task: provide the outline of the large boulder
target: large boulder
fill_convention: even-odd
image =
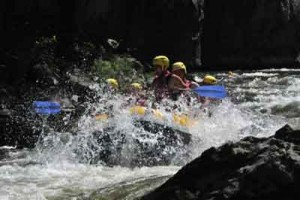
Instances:
[[[299,34],[300,29],[299,0],[275,0],[271,1],[263,0],[228,0],[224,1],[212,0],[206,0],[204,4],[204,12],[205,16],[203,24],[202,47],[202,61],[205,67],[210,69],[215,68],[240,68],[251,69],[261,67],[275,67],[292,66],[299,65],[299,49],[300,39]]]
[[[204,152],[201,156],[182,168],[179,172],[160,187],[151,193],[142,198],[146,200],[157,199],[208,199],[239,199],[248,200],[287,199],[298,199],[300,194],[299,188],[300,184],[300,130],[296,131],[292,130],[288,125],[276,132],[276,135],[268,138],[262,138],[248,137],[236,143],[228,143],[218,148],[211,148]]]

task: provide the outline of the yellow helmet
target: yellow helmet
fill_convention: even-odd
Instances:
[[[183,62],[175,62],[172,66],[172,72],[176,71],[177,70],[182,70],[180,69],[184,70],[185,74],[187,73],[186,67]]]
[[[217,83],[217,79],[213,76],[209,75],[206,75],[203,80],[204,85],[205,84],[214,85]]]
[[[131,86],[136,89],[141,90],[142,90],[142,85],[138,83],[132,83]]]
[[[134,106],[129,109],[129,110],[131,114],[141,115],[145,115],[146,111],[146,107],[140,106]]]
[[[229,77],[233,77],[238,75],[237,74],[231,71],[229,71],[228,74]]]
[[[169,61],[168,57],[164,56],[165,55],[162,55],[154,57],[153,61],[153,65],[157,65],[162,67],[163,70],[166,70],[169,66]]]
[[[117,87],[118,89],[118,83],[116,79],[108,78],[110,79],[106,79],[106,82],[111,86],[116,89]]]

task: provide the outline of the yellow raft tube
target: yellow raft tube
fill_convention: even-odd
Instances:
[[[142,117],[148,115],[152,115],[153,118],[157,120],[162,122],[166,120],[167,119],[165,115],[160,111],[157,109],[149,109],[145,107],[141,106],[134,106],[129,109],[130,114]],[[173,113],[172,116],[172,123],[173,121],[174,125],[178,125],[185,128],[189,128],[196,124],[194,123],[198,120],[190,118],[187,114],[177,114]],[[106,120],[110,117],[106,114],[99,114],[95,116],[96,121],[100,121]]]

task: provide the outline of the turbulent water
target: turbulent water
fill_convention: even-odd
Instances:
[[[260,137],[270,136],[287,122],[295,128],[300,128],[300,70],[282,69],[268,69],[266,70],[243,72],[236,71],[234,75],[230,77],[224,72],[213,73],[228,90],[228,97],[221,104],[207,108],[199,116],[193,126],[187,128],[183,128],[173,123],[163,105],[160,109],[167,119],[163,122],[172,127],[192,134],[192,143],[188,146],[189,156],[182,154],[171,148],[161,149],[167,154],[172,151],[173,159],[170,165],[150,167],[143,166],[135,167],[125,167],[127,162],[129,162],[137,156],[139,150],[132,141],[139,139],[151,146],[157,144],[159,139],[153,136],[140,139],[139,134],[149,134],[140,128],[134,126],[133,121],[135,117],[131,115],[129,111],[120,109],[126,100],[124,96],[106,96],[99,92],[99,96],[105,96],[100,101],[86,104],[87,111],[80,119],[75,128],[77,133],[60,132],[50,129],[42,134],[35,149],[16,150],[12,147],[0,147],[0,199],[134,199],[140,196],[161,184],[179,170],[181,166],[199,155],[209,147],[218,146],[228,141],[236,141],[248,135]],[[103,149],[93,139],[90,133],[98,130],[102,130],[111,125],[126,134],[127,142],[122,147],[120,162],[121,166],[106,166],[99,160],[94,160]],[[119,114],[105,122],[94,119],[93,114],[101,111],[107,106]],[[181,111],[194,114],[200,114],[199,105],[187,106],[182,102]],[[146,119],[157,122],[158,120],[150,117]],[[97,89],[97,84],[90,87]],[[203,73],[196,76],[202,77]],[[121,138],[115,138],[117,142]]]

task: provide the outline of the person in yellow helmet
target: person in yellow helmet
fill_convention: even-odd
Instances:
[[[206,75],[205,75],[201,83],[201,85],[206,86],[212,85],[216,85],[218,82],[218,80],[213,76],[208,74]],[[204,108],[211,104],[212,103],[216,103],[221,101],[213,99],[212,98],[204,97],[199,97],[199,100],[202,104],[202,108]]]
[[[128,88],[128,92],[130,95],[137,96],[141,94],[143,88],[141,84],[139,83],[135,83],[137,82],[130,84]]]
[[[187,91],[194,88],[199,86],[197,83],[190,81],[186,79],[187,71],[185,64],[182,62],[175,62],[172,66],[172,74],[168,84],[168,87],[172,95],[171,95],[174,100],[176,100],[177,99],[179,94],[181,94],[182,91]]]
[[[137,90],[138,91],[142,90],[142,85],[138,83],[133,83],[130,85],[133,90]]]
[[[229,79],[235,78],[238,77],[238,74],[231,71],[228,71],[227,75]]]
[[[143,89],[142,85],[139,83],[135,83],[137,82],[130,84],[129,91],[129,92],[131,95],[130,101],[134,103],[133,104],[140,106],[145,106],[146,104],[146,98],[142,91]]]
[[[109,78],[105,80],[106,84],[104,88],[103,87],[104,91],[103,92],[108,94],[112,94],[115,95],[115,94],[119,89],[119,84],[117,80],[113,78]]]
[[[213,76],[209,75],[205,75],[205,76],[202,81],[202,85],[216,85],[217,83],[217,79]]]
[[[106,83],[112,88],[114,89],[118,89],[119,85],[117,80],[112,78],[108,78],[110,79],[106,79]]]
[[[167,56],[161,55],[159,56],[157,56],[153,58],[153,65],[156,69],[157,72],[159,72],[167,70],[169,67],[169,58]]]
[[[159,101],[168,96],[168,79],[170,78],[171,74],[168,70],[170,62],[168,58],[169,57],[163,56],[165,55],[161,55],[153,58],[153,65],[155,68],[155,75],[152,83],[152,87],[154,90],[155,96],[157,101]]]
[[[106,106],[99,108],[92,108],[91,113],[91,114],[97,122],[98,121],[105,121],[109,118],[113,116],[114,112],[113,114],[114,107],[113,103],[110,103],[111,100],[115,98],[117,98],[116,95],[116,93],[119,87],[118,81],[116,79],[112,78],[109,78],[105,80],[105,82],[106,84],[103,89],[105,89],[102,91],[108,95],[107,98],[104,98],[100,100]]]

